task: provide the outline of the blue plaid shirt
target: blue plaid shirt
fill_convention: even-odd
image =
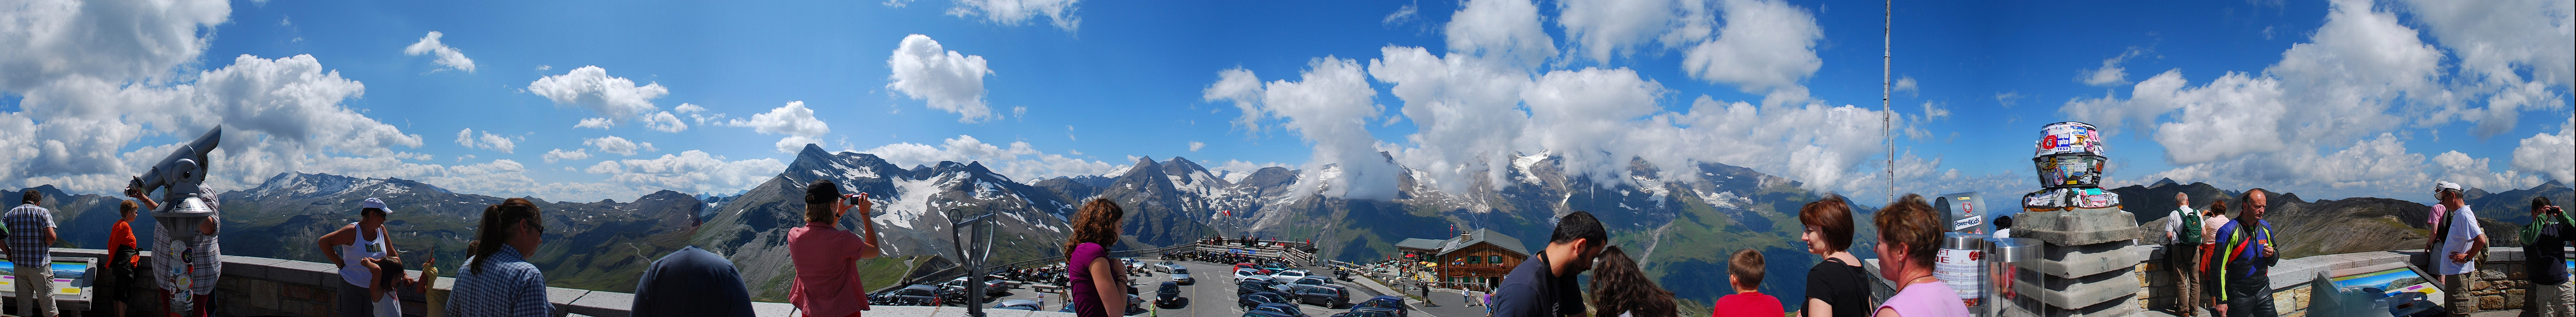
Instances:
[[[480,269],[473,267],[473,260],[469,257],[464,267],[459,269],[448,301],[444,309],[448,315],[467,317],[505,316],[525,316],[544,317],[551,316],[552,307],[546,295],[546,282],[539,269],[524,260],[513,246],[504,245],[487,260]]]
[[[50,262],[49,245],[44,242],[41,235],[43,229],[56,227],[49,210],[33,204],[23,204],[12,209],[3,217],[11,234],[5,239],[12,251],[8,256],[14,264],[43,266]]]

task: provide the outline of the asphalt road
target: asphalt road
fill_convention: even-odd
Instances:
[[[1175,261],[1188,268],[1198,283],[1191,285],[1181,285],[1182,297],[1187,298],[1182,305],[1167,309],[1157,308],[1151,312],[1135,316],[1241,316],[1244,312],[1236,303],[1238,298],[1235,294],[1236,284],[1232,279],[1231,265],[1219,265],[1210,263]],[[1012,294],[992,303],[1013,299],[1035,299],[1042,301],[1044,310],[1053,311],[1063,308],[1064,301],[1060,294],[1042,293],[1025,288],[1012,290]],[[1150,276],[1137,276],[1133,278],[1145,305],[1151,306],[1154,295],[1161,282],[1171,281],[1171,274],[1155,273]],[[1380,295],[1365,287],[1336,280],[1336,284],[1353,291],[1351,301],[1356,302]],[[1349,310],[1301,304],[1300,308],[1305,315],[1315,317],[1324,317]],[[1159,259],[1148,263],[1160,263]]]

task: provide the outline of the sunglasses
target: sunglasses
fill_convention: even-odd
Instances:
[[[526,219],[525,223],[535,231],[537,235],[542,236],[546,232],[546,228],[542,224],[542,222],[537,219],[530,218],[532,219]]]

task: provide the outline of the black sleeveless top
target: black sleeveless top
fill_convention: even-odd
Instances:
[[[1843,264],[1841,260],[1829,257],[1812,267],[1807,275],[1805,297],[1822,301],[1832,307],[1832,316],[1841,317],[1859,317],[1868,316],[1871,309],[1876,308],[1869,304],[1870,292],[1869,280],[1871,277],[1862,267]]]

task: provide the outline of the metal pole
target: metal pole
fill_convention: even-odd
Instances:
[[[986,291],[982,268],[985,257],[989,255],[989,245],[981,252],[970,252],[970,245],[981,243],[989,244],[990,229],[992,215],[989,211],[984,214],[961,220],[952,220],[952,236],[957,253],[959,268],[966,274],[967,283],[964,297],[968,316],[981,317],[987,316],[981,308]],[[970,241],[968,235],[965,231],[975,227],[983,241]],[[954,219],[964,216],[959,209],[951,208],[948,213]]]
[[[1893,149],[1892,124],[1892,108],[1890,104],[1890,97],[1891,85],[1889,80],[1892,61],[1892,0],[1887,0],[1884,5],[1883,22],[1882,81],[1882,133],[1886,143],[1887,154],[1886,161],[1886,172],[1888,184],[1886,194],[1887,204],[1893,204],[1893,194],[1895,190],[1895,168],[1892,158],[1898,154]]]

